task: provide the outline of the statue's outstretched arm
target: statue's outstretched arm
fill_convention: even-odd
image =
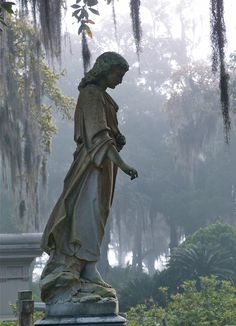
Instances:
[[[132,180],[138,177],[138,173],[137,170],[125,163],[122,159],[118,152],[114,146],[109,146],[109,148],[107,152],[107,158],[109,159],[115,164],[125,173],[131,177],[131,181]]]

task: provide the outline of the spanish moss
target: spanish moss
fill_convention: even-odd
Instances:
[[[43,154],[41,146],[41,132],[36,121],[32,118],[31,111],[33,107],[40,113],[41,93],[38,58],[34,55],[39,51],[39,40],[27,29],[19,35],[17,30],[25,25],[22,21],[19,26],[12,23],[6,31],[4,38],[5,49],[12,55],[2,58],[5,66],[5,70],[1,77],[1,85],[0,89],[2,96],[0,115],[0,149],[2,160],[2,168],[6,178],[10,178],[12,191],[14,196],[16,205],[15,211],[20,219],[15,221],[22,231],[40,231],[39,218],[38,193],[38,180],[40,176],[41,163]],[[21,74],[17,73],[19,69],[23,72]],[[35,92],[31,93],[34,88]]]
[[[82,32],[82,55],[83,61],[84,73],[86,73],[87,72],[90,65],[91,58],[91,54],[88,46],[86,34],[86,33],[84,29]]]
[[[116,1],[112,0],[112,11],[114,26],[115,34],[115,38],[118,45],[118,40],[117,25],[116,15],[115,6],[115,2]]]
[[[28,10],[29,4],[31,5],[31,9],[34,20],[35,26],[40,25],[42,36],[42,41],[46,51],[46,54],[52,58],[57,57],[55,58],[60,58],[61,52],[61,11],[63,0],[20,0],[21,10],[27,14]],[[39,15],[39,22],[36,20]]]
[[[140,11],[140,7],[141,1],[139,0],[130,0],[130,6],[132,22],[133,33],[135,41],[136,49],[138,57],[139,57],[140,52],[141,40],[142,33],[141,26]]]
[[[223,119],[224,123],[226,144],[229,142],[229,135],[231,126],[229,112],[229,94],[228,92],[229,76],[226,70],[225,61],[225,55],[226,31],[224,19],[224,4],[223,0],[211,0],[211,31],[212,53],[212,69],[214,73],[220,70],[220,81],[219,85]]]
[[[61,12],[62,0],[40,0],[39,4],[40,24],[42,29],[43,42],[47,53],[49,53],[53,56],[59,58],[61,53]]]

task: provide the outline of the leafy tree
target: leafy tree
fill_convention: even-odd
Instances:
[[[174,278],[175,289],[185,280],[189,280],[193,279],[198,280],[202,276],[216,275],[224,279],[236,279],[236,271],[235,267],[236,253],[235,249],[236,235],[236,229],[231,226],[218,223],[199,230],[189,237],[181,244],[177,247],[171,255],[169,260],[167,269],[171,274],[173,278],[170,285],[172,288],[173,280]],[[162,285],[169,287],[166,283]]]
[[[149,307],[144,304],[142,304],[131,308],[128,312],[128,326],[136,326],[140,325],[147,326],[160,326],[164,325],[163,321],[165,317],[165,310],[154,305],[151,307]]]
[[[186,239],[180,246],[181,247],[186,248],[192,244],[196,245],[200,243],[204,246],[211,248],[217,248],[219,247],[229,252],[233,259],[232,266],[235,266],[236,252],[236,228],[227,224],[220,223],[212,224],[205,228],[200,229],[191,236]]]
[[[187,279],[199,279],[200,276],[208,276],[213,274],[226,279],[230,278],[234,275],[234,271],[228,266],[231,266],[233,258],[230,253],[224,250],[219,246],[211,248],[208,244],[206,248],[206,246],[199,243],[196,245],[191,245],[186,248],[181,247],[176,249],[172,254],[168,266],[168,268],[175,270],[178,277],[181,282]]]
[[[157,325],[180,326],[209,326],[213,325],[220,326],[224,326],[227,324],[234,324],[236,321],[236,313],[235,309],[236,301],[236,291],[231,282],[218,280],[214,275],[210,277],[200,277],[201,288],[200,292],[196,282],[197,281],[186,281],[181,286],[181,292],[173,295],[165,308],[161,308],[156,305],[150,308],[149,308],[144,305],[138,306],[128,312],[128,325],[136,326],[141,325]]]
[[[200,292],[195,281],[187,281],[181,287],[183,292],[173,296],[169,305],[168,305],[166,317],[167,317],[168,325],[173,326],[183,325],[190,326],[196,326],[211,325],[224,326],[227,324],[232,324],[236,322],[236,315],[234,307],[236,303],[235,288],[229,281],[220,281],[215,276],[209,277],[200,278],[202,290]]]
[[[61,94],[60,90],[56,84],[61,75],[51,71],[43,59],[43,54],[37,33],[23,18],[19,19],[15,18],[8,22],[6,50],[10,51],[9,55],[4,51],[5,63],[4,70],[6,74],[1,74],[0,95],[1,93],[0,108],[0,143],[2,163],[1,165],[5,179],[5,183],[11,183],[11,188],[14,195],[16,222],[20,227],[22,231],[37,231],[41,230],[42,222],[39,211],[39,200],[40,178],[44,186],[46,182],[46,162],[50,147],[50,143],[52,136],[56,130],[52,118],[52,112],[55,107],[65,115],[63,116],[69,117],[75,105],[74,100]],[[37,55],[34,54],[37,49]],[[7,177],[11,177],[9,181]]]

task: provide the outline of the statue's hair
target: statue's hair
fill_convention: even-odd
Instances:
[[[79,90],[85,87],[90,84],[96,84],[96,83],[101,77],[106,75],[111,69],[112,67],[117,66],[121,67],[122,68],[127,71],[129,70],[129,65],[127,61],[119,54],[115,52],[105,52],[97,58],[95,63],[92,69],[86,73],[84,77],[82,79],[78,87]]]

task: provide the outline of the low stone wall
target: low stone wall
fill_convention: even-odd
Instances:
[[[40,247],[40,244],[42,233],[29,233],[25,234],[0,234],[0,320],[7,320],[15,318],[9,304],[15,304],[17,299],[17,292],[22,291],[29,290],[29,282],[32,276],[30,273],[30,266],[34,259],[42,254],[42,251]]]

